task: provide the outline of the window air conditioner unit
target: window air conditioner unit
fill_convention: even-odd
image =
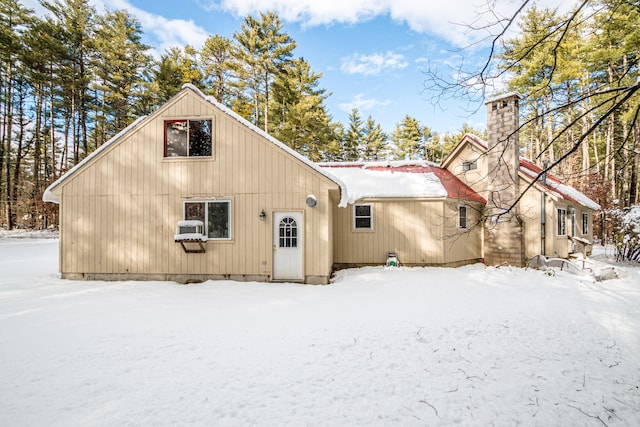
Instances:
[[[178,222],[177,227],[177,234],[174,235],[174,241],[180,243],[186,253],[204,253],[205,249],[202,243],[207,241],[207,236],[204,231],[204,225],[203,221],[197,220],[183,220]]]
[[[201,240],[204,235],[204,225],[203,221],[197,220],[183,220],[178,222],[177,228],[176,241],[178,238],[178,236],[182,236],[182,239],[187,240],[199,239]]]

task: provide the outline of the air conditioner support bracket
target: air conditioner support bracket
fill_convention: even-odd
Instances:
[[[195,240],[180,240],[175,242],[180,243],[185,253],[206,253],[205,247],[202,241],[194,239]]]

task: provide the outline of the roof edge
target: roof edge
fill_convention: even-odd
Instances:
[[[465,142],[465,141],[469,141],[477,146],[483,150],[487,151],[487,147],[483,139],[474,134],[470,133],[465,133],[460,140],[451,150],[444,158],[440,163],[440,167],[447,168],[448,164],[455,158],[457,154],[461,149]]]

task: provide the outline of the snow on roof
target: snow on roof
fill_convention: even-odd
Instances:
[[[568,201],[574,202],[593,210],[600,210],[601,206],[597,203],[576,189],[568,185],[563,183],[556,177],[550,174],[547,174],[546,184],[543,184],[539,179],[537,183],[546,189],[554,193],[561,198]],[[542,169],[529,160],[522,158],[520,160],[520,171],[531,178],[535,178],[541,173]]]
[[[593,210],[600,210],[601,206],[597,203],[589,198],[585,195],[571,186],[558,182],[551,181],[547,181],[547,185],[551,186],[560,192],[564,196],[563,198],[567,199],[567,197],[584,206]]]
[[[470,139],[470,140],[478,145],[483,148],[486,149],[488,148],[488,144],[487,141],[486,141],[472,133],[467,133],[463,136],[463,140],[465,136],[466,137]]]
[[[570,201],[577,203],[590,209],[597,210],[601,209],[600,205],[576,189],[570,186],[565,184],[559,179],[551,174],[547,174],[547,181],[545,186],[538,180],[537,184],[561,198]],[[520,156],[520,171],[527,176],[531,178],[536,178],[542,170],[531,161]],[[463,137],[459,144],[454,149],[450,154],[465,140],[470,141],[480,148],[486,150],[488,149],[488,143],[474,134],[467,133]],[[443,165],[449,157],[447,156],[443,161]],[[512,93],[504,96],[518,95]]]
[[[424,161],[386,161],[384,162],[359,162],[327,163],[319,164],[322,168],[330,170],[332,174],[337,176],[346,184],[348,204],[352,204],[359,200],[367,198],[439,198],[448,197],[484,203],[485,200],[449,172],[436,166],[432,163]]]
[[[488,100],[484,103],[487,104],[504,99],[512,97],[516,97],[521,100],[522,96],[518,92],[512,91],[513,92],[509,92],[501,94],[495,94],[488,99]]]

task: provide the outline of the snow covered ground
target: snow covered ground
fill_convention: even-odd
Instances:
[[[0,426],[140,425],[330,425],[631,426],[640,425],[640,267],[625,266],[626,278],[601,282],[560,272],[554,277],[539,271],[476,265],[457,269],[429,268],[400,269],[368,268],[343,271],[330,286],[220,282],[186,285],[158,282],[80,282],[61,280],[57,272],[57,239],[0,238]]]

